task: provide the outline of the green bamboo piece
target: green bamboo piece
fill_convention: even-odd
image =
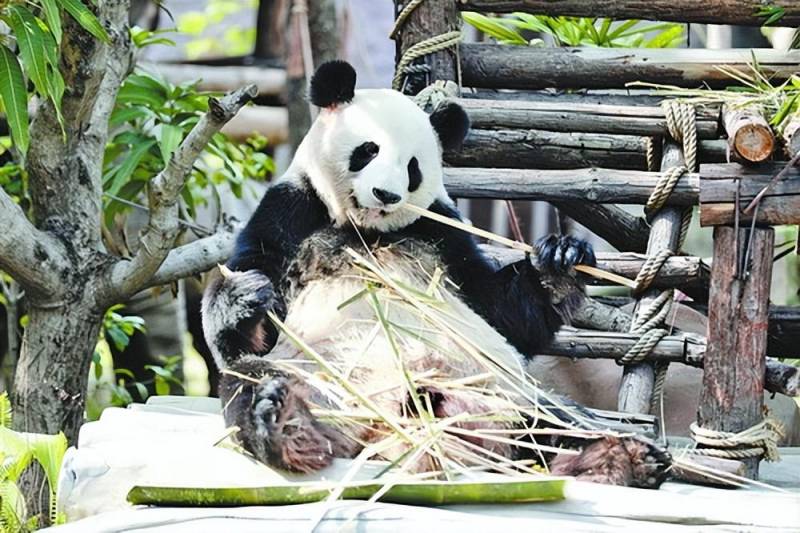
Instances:
[[[456,504],[497,504],[550,501],[564,499],[564,487],[566,478],[544,478],[538,479],[491,481],[492,482],[434,481],[399,483],[392,486],[380,497],[380,501],[392,503],[433,506]],[[132,504],[192,506],[206,506],[285,505],[318,502],[326,499],[337,488],[337,484],[322,484],[314,482],[258,487],[226,488],[200,488],[176,487],[134,486],[128,494],[127,499]],[[369,482],[345,487],[340,499],[357,500],[367,500],[384,487],[384,483]]]

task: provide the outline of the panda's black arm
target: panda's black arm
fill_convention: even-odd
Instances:
[[[523,354],[532,355],[552,338],[553,334],[564,322],[552,303],[549,291],[543,287],[540,274],[527,259],[516,262],[499,269],[493,261],[480,248],[471,234],[427,219],[421,219],[413,225],[413,231],[427,240],[437,243],[447,267],[449,276],[459,287],[468,304],[483,317]],[[455,209],[441,202],[435,202],[429,209],[450,218],[461,219]]]
[[[227,364],[245,354],[266,353],[274,346],[278,333],[275,327],[266,317],[266,312],[270,311],[285,319],[286,307],[281,288],[283,276],[302,241],[330,222],[326,208],[306,180],[281,181],[268,189],[255,212],[237,239],[233,256],[226,264],[231,273],[216,280],[206,291],[203,304],[203,322],[206,339],[217,357]]]

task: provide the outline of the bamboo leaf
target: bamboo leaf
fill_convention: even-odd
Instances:
[[[183,137],[183,131],[180,127],[169,124],[162,124],[159,129],[158,138],[159,147],[164,165],[166,166],[175,150],[177,149]]]
[[[11,130],[11,136],[20,153],[25,154],[28,148],[29,142],[27,101],[28,97],[25,86],[25,82],[22,69],[15,55],[4,45],[0,44],[0,94],[8,123]]]
[[[110,43],[110,38],[105,29],[95,15],[83,4],[81,0],[58,0],[59,4],[87,31],[103,42]]]
[[[118,168],[104,179],[105,188],[107,193],[115,196],[122,187],[129,179],[141,160],[152,146],[156,144],[156,140],[149,139],[133,146],[128,156]]]
[[[41,0],[41,2],[47,23],[47,25],[55,40],[59,45],[61,42],[62,33],[61,20],[61,15],[60,10],[55,0]]]
[[[512,44],[527,44],[527,41],[518,33],[501,22],[500,19],[494,19],[478,13],[468,12],[464,12],[462,15],[465,21],[482,32],[505,43]]]
[[[682,38],[683,34],[683,29],[679,24],[663,31],[654,37],[645,44],[645,47],[650,48],[665,48],[673,46],[674,43]]]

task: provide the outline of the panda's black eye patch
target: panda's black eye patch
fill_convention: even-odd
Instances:
[[[419,167],[419,163],[416,157],[412,157],[408,164],[407,168],[409,180],[408,192],[412,192],[416,191],[419,187],[421,183],[422,179],[422,175]]]
[[[350,156],[349,165],[349,170],[352,172],[356,172],[361,170],[367,166],[377,155],[379,151],[379,146],[373,142],[365,142],[355,148]]]

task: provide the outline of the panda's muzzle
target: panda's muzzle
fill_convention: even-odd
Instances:
[[[380,202],[385,205],[392,205],[397,203],[401,201],[401,196],[386,190],[378,188],[373,188],[372,191],[374,197]]]

